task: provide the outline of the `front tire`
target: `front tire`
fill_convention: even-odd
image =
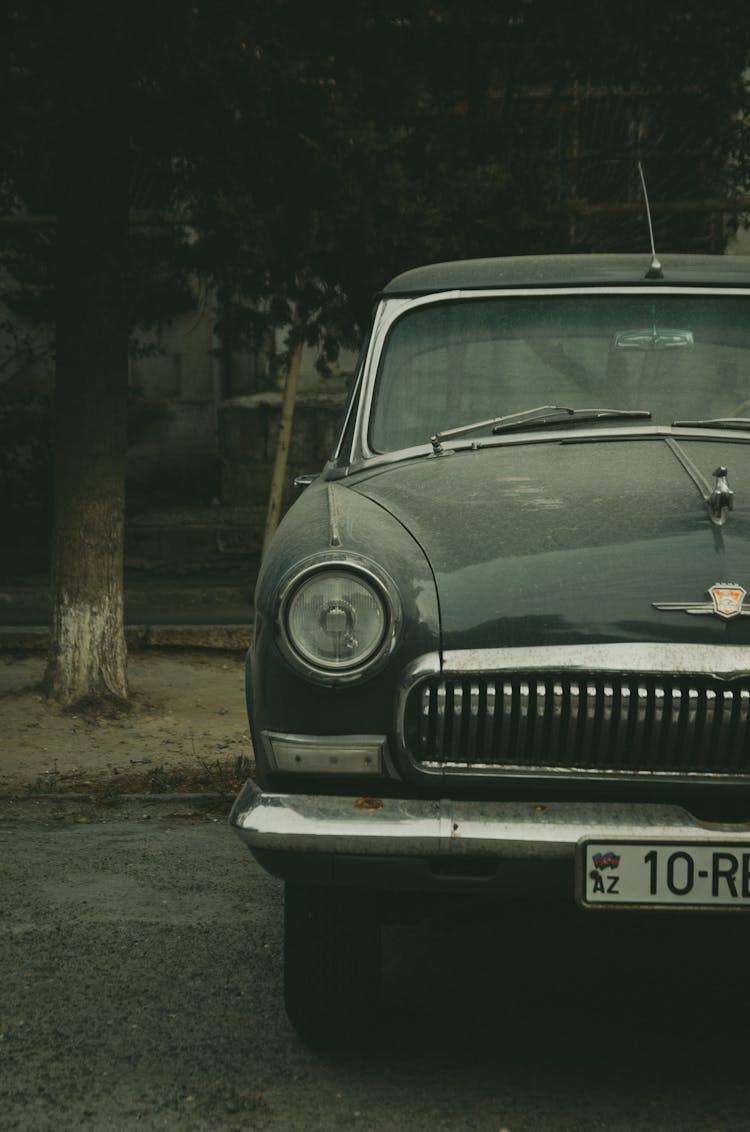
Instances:
[[[286,1011],[291,1022],[302,1038],[312,1045],[336,1044],[361,1035],[373,1022],[379,993],[381,960],[380,924],[375,893],[286,883],[285,889],[284,952],[284,982]]]

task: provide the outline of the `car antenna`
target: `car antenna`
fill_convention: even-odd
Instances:
[[[654,240],[652,221],[645,178],[642,164],[639,160],[638,166],[642,187],[648,223],[651,246],[652,257],[650,266],[646,274],[645,278],[650,279],[664,279],[662,266],[656,254]]]

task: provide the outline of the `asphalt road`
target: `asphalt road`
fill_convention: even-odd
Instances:
[[[380,1015],[369,1000],[361,1006],[372,1015],[372,1040],[364,1047],[322,1055],[307,1049],[288,1026],[280,1001],[281,886],[258,869],[218,815],[175,817],[184,807],[130,805],[113,812],[26,803],[0,805],[0,1127],[5,1132],[79,1129],[252,1130],[464,1130],[527,1132],[581,1130],[726,1132],[750,1129],[747,1095],[748,919],[718,914],[703,920],[508,913],[490,924],[459,923],[386,929],[385,1002]]]

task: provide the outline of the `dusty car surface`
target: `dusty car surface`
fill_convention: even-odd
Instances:
[[[288,1016],[309,1039],[352,1028],[379,983],[381,919],[394,895],[459,892],[501,900],[508,894],[556,895],[587,908],[747,908],[750,904],[750,608],[744,607],[750,571],[750,267],[744,258],[670,256],[652,264],[642,256],[528,257],[457,262],[416,269],[393,279],[380,296],[336,447],[326,467],[288,513],[264,561],[256,595],[257,622],[246,682],[258,773],[235,802],[230,822],[261,864],[285,881],[285,979]]]

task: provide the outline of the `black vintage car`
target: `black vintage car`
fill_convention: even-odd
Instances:
[[[380,295],[335,449],[326,467],[286,516],[264,561],[257,589],[255,642],[248,660],[247,694],[258,773],[236,800],[230,822],[261,864],[285,881],[286,1010],[309,1039],[352,1028],[378,985],[380,921],[395,898],[427,893],[558,895],[589,908],[747,908],[750,904],[750,621],[744,601],[750,576],[750,267],[744,258],[673,256],[660,263],[637,256],[524,257],[441,264],[406,272]]]

